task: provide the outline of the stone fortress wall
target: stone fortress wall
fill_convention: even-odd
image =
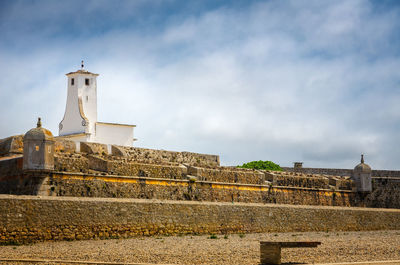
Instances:
[[[20,195],[43,195],[43,200],[36,197],[15,197],[11,195],[0,198],[0,209],[17,208],[16,212],[22,211],[21,215],[15,216],[7,211],[0,212],[0,243],[14,242],[32,242],[43,240],[52,240],[123,237],[135,235],[201,233],[218,233],[277,231],[339,230],[354,230],[392,228],[389,224],[380,224],[375,211],[354,210],[354,218],[365,218],[364,222],[372,222],[368,228],[360,228],[360,223],[351,218],[342,224],[341,218],[349,211],[335,211],[326,215],[337,219],[331,221],[331,225],[325,224],[326,220],[318,215],[313,217],[306,215],[315,212],[302,213],[307,205],[324,206],[351,206],[393,208],[400,208],[400,183],[391,179],[373,180],[373,191],[367,194],[356,192],[354,183],[348,176],[330,175],[321,171],[317,174],[285,171],[265,171],[219,166],[219,156],[184,152],[177,152],[91,143],[77,143],[60,138],[55,138],[54,147],[54,171],[33,172],[23,170],[23,148],[22,135],[0,140],[0,193]],[[144,199],[148,201],[134,201],[127,203],[132,207],[151,207],[154,221],[144,223],[125,215],[124,204],[113,200],[131,200]],[[293,216],[278,223],[263,224],[266,212],[271,207],[280,214]],[[47,216],[70,215],[69,224],[64,217],[51,224],[46,224],[47,217],[43,217],[43,225],[31,224],[27,221],[39,218],[42,212]],[[164,218],[174,213],[156,208],[164,204],[174,208],[180,221],[172,218],[173,222],[165,222]],[[83,217],[84,208],[88,216],[96,215],[102,223],[91,223]],[[295,215],[305,215],[310,224],[303,224]],[[397,211],[388,209],[389,215],[397,222]],[[82,212],[75,214],[74,207],[82,207]],[[147,214],[142,210],[135,210],[141,216]],[[95,198],[104,203],[102,209]],[[221,209],[226,212],[221,215],[216,213]],[[231,224],[230,219],[236,220],[237,225]],[[190,218],[201,220],[198,224]],[[193,213],[201,207],[201,213]],[[246,217],[240,215],[246,211]],[[297,209],[302,204],[305,208]],[[289,205],[297,205],[292,209]],[[65,209],[62,213],[57,209]],[[255,203],[254,208],[249,207]]]
[[[205,202],[188,201],[184,202],[172,201],[100,198],[48,197],[0,195],[0,244],[7,244],[28,243],[47,240],[70,240],[124,238],[139,236],[162,235],[252,233],[263,232],[348,231],[388,230],[400,229],[400,210],[394,209],[381,209],[337,207],[303,206],[264,204]]]
[[[22,141],[10,140],[12,137],[6,141],[10,152],[13,145],[13,157],[0,161],[0,193],[55,196],[95,197],[162,199],[206,201],[261,203],[273,203],[332,206],[351,206],[400,208],[400,200],[397,200],[399,183],[374,181],[374,191],[367,195],[354,192],[354,182],[348,177],[285,171],[265,171],[219,166],[219,156],[185,152],[178,152],[131,147],[111,146],[94,143],[77,143],[61,138],[55,138],[54,171],[39,175],[24,173],[22,169],[22,157],[17,155],[22,148]],[[10,146],[10,142],[18,143]]]
[[[296,169],[292,167],[282,167],[283,170],[289,172],[297,172],[307,174],[320,174],[324,175],[345,176],[351,176],[353,170],[351,169],[328,168],[296,168]],[[400,171],[396,170],[372,170],[372,177],[381,178],[400,178]]]
[[[107,197],[162,199],[239,202],[279,203],[350,206],[354,196],[351,192],[353,187],[351,180],[338,177],[317,175],[313,176],[296,173],[264,171],[219,166],[219,156],[183,152],[176,152],[129,147],[110,146],[93,143],[81,143],[77,146],[75,142],[56,138],[54,160],[54,171],[43,176],[33,177],[22,172],[21,156],[0,162],[0,193],[25,194],[38,194],[56,196]],[[15,161],[20,161],[18,166]]]
[[[399,207],[399,203],[391,199],[397,192],[387,197],[386,190],[397,190],[397,184],[375,181],[374,192],[366,196],[354,192],[354,182],[348,177],[285,171],[265,171],[219,166],[219,156],[213,155],[148,149],[133,147],[110,146],[94,143],[78,143],[60,138],[55,138],[54,171],[40,176],[31,173],[27,175],[22,169],[22,156],[17,154],[23,149],[21,136],[10,137],[0,143],[0,151],[14,155],[7,159],[0,160],[0,193],[60,196],[136,198],[235,202],[273,203],[340,206],[360,206]]]

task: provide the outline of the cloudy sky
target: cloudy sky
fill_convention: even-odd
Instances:
[[[0,5],[0,138],[23,133],[35,126],[37,117],[42,117],[43,125],[58,136],[58,125],[64,114],[67,88],[66,73],[77,70],[82,59],[89,71],[98,73],[98,112],[100,121],[135,124],[136,146],[149,148],[219,154],[223,165],[235,165],[254,160],[271,160],[283,166],[291,166],[293,161],[302,161],[306,167],[339,167],[352,168],[357,164],[361,153],[366,153],[366,162],[376,169],[400,169],[400,3],[396,1],[366,1],[354,0],[336,1],[302,0],[284,1],[186,1],[162,0],[100,1],[13,1],[1,0]]]

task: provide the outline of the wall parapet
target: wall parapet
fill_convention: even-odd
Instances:
[[[305,167],[295,169],[292,167],[281,167],[284,171],[291,172],[298,172],[306,174],[320,174],[324,175],[345,176],[352,176],[353,172],[353,169],[328,168],[303,168]],[[373,168],[372,173],[372,177],[387,177],[400,178],[400,170],[374,170]]]
[[[256,184],[264,184],[265,178],[265,174],[259,171],[250,169],[244,169],[232,167],[224,167],[208,168],[189,166],[188,169],[188,174],[195,176],[200,180],[205,181],[213,181],[231,183]]]
[[[352,231],[393,230],[400,229],[400,210],[310,206],[297,206],[270,204],[205,202],[127,199],[91,198],[48,197],[0,195],[0,244],[28,243],[49,240],[53,241],[68,240],[123,238],[139,236],[182,234],[240,233],[277,232],[336,231]]]
[[[324,205],[351,206],[353,201],[357,194],[350,191],[340,191],[329,189],[317,189],[301,187],[282,187],[266,185],[201,181],[189,179],[176,179],[154,178],[131,176],[109,175],[96,175],[77,173],[56,172],[47,177],[42,183],[47,190],[43,195],[60,196],[89,197],[139,198],[188,201],[209,201],[232,202],[265,203],[272,203]]]
[[[297,190],[310,191],[332,192],[333,190],[329,188],[323,189],[312,187],[283,186],[278,185],[274,186],[261,184],[243,183],[234,183],[213,181],[199,180],[193,181],[189,179],[174,179],[158,178],[138,176],[109,175],[91,174],[84,173],[62,172],[55,172],[50,175],[57,177],[64,177],[74,179],[100,179],[105,181],[114,182],[123,182],[125,179],[127,182],[131,182],[131,180],[135,180],[144,182],[148,181],[150,185],[151,181],[159,181],[167,183],[192,183],[212,185],[217,185],[221,187],[238,187],[239,190],[241,186],[242,187],[248,187],[255,188],[266,191],[272,188]],[[347,193],[354,193],[349,190],[338,190],[336,191]]]
[[[22,154],[23,152],[23,135],[14,135],[16,136],[12,136],[2,139],[0,139],[0,157],[3,156],[11,155],[16,154]]]

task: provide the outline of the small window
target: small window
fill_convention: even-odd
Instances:
[[[74,85],[74,78],[72,78],[71,81],[71,85]]]
[[[88,96],[86,96],[86,101],[88,101]]]
[[[85,85],[87,85],[88,87],[89,83],[89,79],[87,77],[85,80]]]

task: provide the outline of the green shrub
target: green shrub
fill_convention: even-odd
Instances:
[[[212,233],[209,237],[209,239],[218,239],[217,235],[213,234]]]
[[[245,168],[263,170],[269,170],[278,171],[282,171],[282,169],[279,165],[274,163],[270,161],[264,161],[260,160],[258,161],[254,161],[246,163],[245,163],[241,166],[237,166],[240,168]]]

